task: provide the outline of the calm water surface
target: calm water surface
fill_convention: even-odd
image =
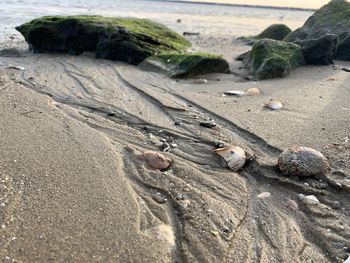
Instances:
[[[179,32],[188,31],[195,31],[204,34],[227,34],[236,36],[243,35],[256,34],[264,28],[273,23],[285,23],[294,29],[302,25],[313,12],[307,11],[297,11],[253,8],[237,7],[231,7],[219,5],[216,6],[203,4],[189,4],[142,0],[58,0],[54,1],[42,0],[2,0],[0,7],[0,30],[3,42],[4,37],[15,33],[13,28],[17,25],[43,15],[62,15],[85,14],[98,14],[108,16],[116,16],[149,18],[163,23],[175,30]],[[182,23],[176,23],[176,19],[181,19]]]

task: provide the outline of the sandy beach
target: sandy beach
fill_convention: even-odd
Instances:
[[[78,56],[54,54],[33,54],[27,48],[23,39],[17,36],[15,41],[2,43],[2,47],[15,49],[1,51],[0,62],[0,262],[342,262],[349,256],[350,238],[350,194],[349,89],[350,73],[343,71],[342,67],[350,68],[350,62],[339,61],[329,66],[307,66],[298,68],[285,78],[260,81],[244,80],[240,63],[233,59],[250,48],[223,31],[214,36],[203,29],[201,35],[187,37],[193,45],[193,50],[222,54],[229,63],[233,74],[212,74],[197,77],[207,79],[208,83],[196,84],[193,79],[176,80],[120,62],[93,58],[89,53]],[[294,145],[308,146],[321,151],[328,159],[333,169],[331,180],[301,179],[281,175],[276,168],[277,157],[285,149]],[[242,170],[236,173],[225,168],[213,150],[219,142],[241,146],[256,157]],[[164,139],[172,145],[170,151],[162,153],[173,161],[172,169],[163,172],[149,168],[139,155],[146,150],[160,151]],[[227,96],[223,93],[228,90],[246,90],[253,87],[261,89],[261,96]],[[272,99],[280,99],[285,107],[278,111],[272,111],[262,106]],[[299,201],[298,194],[315,195],[320,201],[319,206]],[[201,126],[199,122],[214,119],[218,126],[211,129]],[[266,198],[257,197],[265,191],[271,194]]]

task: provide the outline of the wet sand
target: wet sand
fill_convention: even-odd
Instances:
[[[239,64],[233,61],[234,57],[249,48],[238,43],[232,44],[232,38],[223,36],[215,38],[200,36],[191,38],[196,50],[222,53],[230,62],[234,74],[216,74],[203,77],[210,81],[206,84],[194,84],[192,79],[176,81],[155,73],[145,72],[136,67],[112,61],[93,59],[89,55],[77,56],[20,53],[21,57],[1,56],[0,83],[0,183],[1,187],[0,214],[0,257],[2,262],[341,262],[348,256],[350,244],[349,205],[350,181],[349,122],[349,90],[346,85],[350,79],[350,74],[339,69],[341,65],[350,67],[349,63],[337,62],[335,66],[299,68],[286,78],[266,81],[244,81],[240,75]],[[292,145],[310,146],[322,151],[329,159],[334,170],[341,170],[320,181],[311,179],[303,180],[281,175],[275,168],[277,157],[283,149]],[[219,157],[212,152],[217,142],[239,145],[257,157],[241,171],[235,173],[222,166]],[[146,150],[160,151],[163,139],[178,145],[165,154],[175,162],[170,170],[163,172],[150,169],[138,155]],[[221,96],[225,90],[245,90],[252,87],[259,87],[263,94],[258,97],[239,97]],[[286,107],[279,111],[270,111],[261,106],[272,98],[282,99]],[[322,202],[318,205],[305,204],[297,198],[300,193],[315,196]],[[214,119],[219,126],[211,129],[200,127],[199,122]],[[4,68],[5,63],[23,66],[24,70]],[[298,209],[292,209],[286,203],[290,199],[298,203]],[[256,196],[264,192],[270,192],[271,196],[262,200]]]

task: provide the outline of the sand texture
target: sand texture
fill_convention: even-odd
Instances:
[[[347,256],[346,247],[350,247],[350,172],[349,131],[350,117],[349,88],[350,74],[340,69],[340,64],[324,67],[301,67],[286,78],[259,82],[244,81],[238,64],[232,58],[248,48],[240,45],[233,49],[229,40],[221,39],[223,52],[235,74],[218,74],[206,76],[208,84],[194,84],[192,79],[178,81],[122,63],[94,59],[87,55],[75,56],[22,53],[18,56],[1,57],[0,82],[0,262],[302,262],[342,262]],[[325,154],[336,172],[321,181],[312,179],[301,180],[283,175],[275,168],[278,155],[286,148],[293,145],[311,146]],[[219,157],[212,152],[217,142],[238,145],[255,155],[255,159],[241,171],[235,173],[223,167]],[[139,155],[146,150],[161,151],[162,139],[177,145],[163,154],[173,160],[172,169],[163,172],[151,169]],[[242,97],[222,96],[225,90],[245,90],[253,87],[259,88],[263,94],[257,97]],[[210,51],[218,48],[218,39],[213,40],[196,37],[191,39],[200,51]],[[283,100],[284,106],[280,111],[270,111],[262,106],[273,98]],[[299,193],[317,196],[321,203],[317,205],[307,204],[298,199]],[[218,126],[210,129],[200,126],[200,122],[214,119]],[[23,66],[24,70],[5,68],[8,64]],[[270,192],[270,197],[258,198],[262,192]]]

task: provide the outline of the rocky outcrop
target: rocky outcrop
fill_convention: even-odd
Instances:
[[[268,39],[262,39],[255,43],[251,51],[242,56],[240,59],[244,61],[247,68],[249,68],[251,74],[257,79],[267,79],[274,78],[283,77],[289,74],[291,70],[297,67],[305,64],[301,48],[299,45],[292,43]]]
[[[87,51],[96,52],[96,58],[101,58],[122,61],[132,64],[138,64],[148,57],[166,51],[182,51],[191,45],[186,39],[162,25],[145,19],[123,18],[116,18],[97,16],[48,16],[35,19],[16,28],[24,37],[28,43],[30,48],[34,52],[64,52],[77,55]]]
[[[320,53],[326,53],[325,57],[320,59],[320,62],[325,62],[331,63],[328,58],[330,52],[334,52],[333,58],[341,60],[350,60],[350,3],[344,0],[333,0],[324,6],[308,19],[302,27],[289,34],[284,40],[291,42],[296,42],[301,44],[304,50],[306,49],[310,50],[310,45],[313,45],[318,42],[317,49]],[[338,39],[336,45],[335,53],[333,47],[335,40],[326,36],[331,34],[336,35]],[[309,47],[304,49],[304,44]],[[319,63],[324,64],[326,63]]]
[[[304,40],[295,42],[302,47],[303,56],[307,64],[320,65],[328,65],[333,63],[332,59],[335,55],[337,50],[338,39],[337,35],[332,34],[328,34],[317,39]]]
[[[174,78],[178,78],[193,77],[199,75],[211,73],[227,73],[230,71],[228,62],[220,56],[203,53],[163,53],[163,54],[152,56],[148,58],[142,63],[141,62],[140,67],[146,70],[158,72],[162,73],[170,77]]]

